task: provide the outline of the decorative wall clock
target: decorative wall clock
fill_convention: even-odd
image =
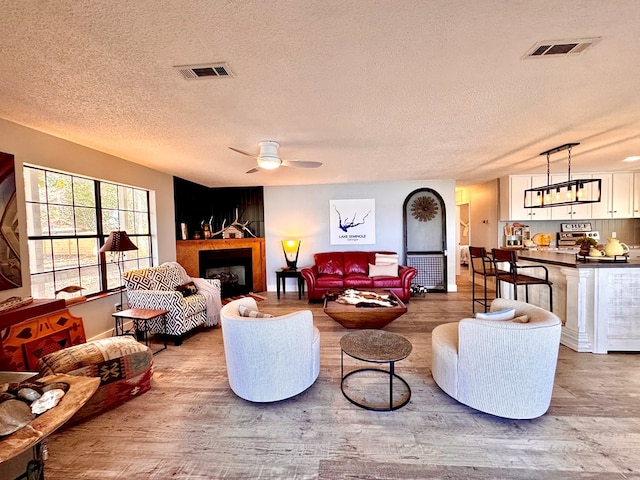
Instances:
[[[431,220],[435,218],[438,212],[438,204],[432,197],[422,196],[417,198],[412,202],[411,207],[411,212],[414,217],[418,220],[422,222]]]

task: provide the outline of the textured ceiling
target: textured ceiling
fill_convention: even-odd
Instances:
[[[455,179],[461,184],[477,183],[508,174],[547,170],[540,152],[568,142],[582,142],[573,152],[573,170],[637,170],[640,165],[620,162],[625,156],[640,155],[640,35],[640,3],[636,0],[491,1],[359,0],[152,1],[0,0],[0,117],[177,176],[209,186],[278,185],[429,179]],[[282,159],[325,162],[316,170],[288,168],[245,174],[256,162],[226,148],[230,146],[256,153],[260,140],[278,140]],[[584,38],[600,37],[601,41],[581,55],[522,59],[538,41]],[[185,81],[173,66],[227,61],[235,78]],[[552,156],[552,173],[566,173],[566,156]]]

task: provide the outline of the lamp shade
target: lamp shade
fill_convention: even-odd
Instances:
[[[136,245],[132,243],[131,239],[127,235],[126,231],[112,231],[106,241],[104,245],[98,250],[102,253],[109,252],[121,252],[134,250],[138,249]]]
[[[301,240],[283,240],[282,243],[284,253],[288,268],[294,270],[297,268],[297,262]]]

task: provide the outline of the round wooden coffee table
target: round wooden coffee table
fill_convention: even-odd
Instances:
[[[401,377],[395,373],[395,362],[406,358],[412,350],[412,345],[407,339],[399,335],[381,330],[372,330],[368,329],[346,334],[340,339],[341,353],[341,389],[343,394],[351,403],[366,409],[378,411],[389,411],[399,409],[409,402],[411,395],[411,390],[407,382]],[[360,374],[364,372],[373,372],[376,376],[379,372],[388,377],[388,390],[389,396],[388,407],[386,404],[377,406],[369,402],[355,400],[345,389],[345,382],[353,375]],[[371,367],[355,369],[344,375],[344,354],[361,361],[379,364],[389,363],[389,370]],[[394,377],[404,390],[399,399],[394,401]]]

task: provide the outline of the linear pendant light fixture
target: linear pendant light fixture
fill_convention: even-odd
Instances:
[[[572,205],[592,203],[596,203],[601,201],[601,179],[571,179],[571,153],[573,147],[579,145],[579,143],[568,143],[540,153],[540,155],[546,155],[547,161],[547,185],[524,190],[524,208],[541,208],[557,206]],[[564,150],[568,150],[568,172],[567,181],[553,184],[550,183],[550,155]]]

